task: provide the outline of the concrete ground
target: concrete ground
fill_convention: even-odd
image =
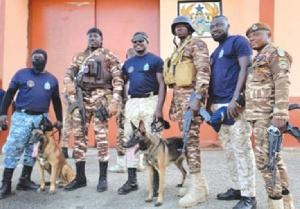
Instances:
[[[15,195],[0,201],[0,209],[94,209],[98,208],[113,209],[121,208],[124,209],[138,208],[139,209],[154,208],[154,202],[150,203],[143,202],[147,195],[147,171],[138,173],[139,190],[130,193],[126,195],[117,195],[117,189],[127,180],[127,174],[108,173],[108,182],[109,186],[108,190],[102,193],[96,192],[96,186],[98,182],[98,169],[97,152],[95,148],[89,148],[87,155],[86,172],[88,182],[88,186],[70,192],[66,192],[58,188],[56,194],[50,196],[47,192],[41,193],[26,191],[16,191],[15,188],[22,169],[21,162],[14,173],[12,186]],[[207,201],[192,208],[207,209],[231,209],[238,201],[220,201],[215,198],[219,192],[223,192],[230,188],[229,178],[229,174],[226,168],[224,152],[220,150],[202,150],[203,172],[210,188],[210,194]],[[288,169],[291,182],[291,191],[294,197],[295,208],[300,208],[300,149],[284,149],[282,152]],[[179,208],[178,204],[179,198],[177,195],[178,189],[175,185],[180,182],[181,174],[175,165],[170,165],[166,170],[166,174],[165,191],[163,205],[158,208],[164,209]],[[265,190],[263,181],[260,173],[256,171],[256,187],[258,206],[259,209],[267,209],[267,196]],[[35,165],[31,179],[37,183],[39,182],[39,174]],[[109,167],[116,161],[116,153],[115,149],[110,149],[111,158]],[[0,156],[1,165],[0,169],[1,177],[3,172],[3,156]],[[67,159],[71,166],[75,171],[74,159]],[[73,150],[69,149],[69,155]],[[187,164],[184,165],[187,170]]]

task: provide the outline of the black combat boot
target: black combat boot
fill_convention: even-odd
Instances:
[[[3,171],[3,176],[2,185],[0,189],[0,199],[3,199],[11,195],[12,194],[11,191],[11,181],[14,170],[15,169],[9,168],[5,168],[4,173]]]
[[[159,175],[157,170],[155,169],[153,169],[153,197],[157,197],[158,196],[159,182]]]
[[[65,158],[68,159],[69,157],[68,152],[68,148],[66,147],[62,147],[62,152]]]
[[[233,207],[233,209],[256,209],[257,207],[257,202],[255,197],[246,197],[242,196],[240,201],[238,202],[236,206]]]
[[[138,189],[137,179],[136,172],[136,168],[128,168],[128,179],[124,185],[120,188],[118,190],[118,194],[122,195],[127,194],[132,191],[134,191]]]
[[[99,181],[97,187],[97,191],[100,192],[106,191],[108,187],[107,182],[107,172],[108,162],[99,162],[99,166],[100,172]]]
[[[22,173],[16,188],[18,190],[35,190],[39,189],[39,185],[34,183],[35,182],[31,181],[31,175],[33,167],[32,166],[28,166],[24,165],[23,168]]]
[[[228,190],[224,193],[220,193],[217,195],[217,199],[220,200],[240,200],[241,198],[241,192],[240,190],[236,190],[231,188],[231,189]]]
[[[83,187],[87,185],[85,173],[85,161],[80,161],[75,164],[76,166],[76,176],[69,184],[64,187],[64,190],[69,191],[70,191]]]

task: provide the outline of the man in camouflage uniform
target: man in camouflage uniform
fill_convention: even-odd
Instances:
[[[88,131],[83,130],[89,127],[92,117],[97,145],[99,160],[99,167],[100,171],[99,180],[96,191],[101,192],[107,190],[107,169],[109,157],[108,150],[109,146],[107,137],[108,119],[106,115],[111,116],[117,114],[118,104],[121,100],[121,94],[124,82],[123,81],[118,58],[109,50],[102,48],[102,42],[103,38],[102,33],[98,28],[92,28],[87,32],[88,48],[83,52],[81,52],[74,56],[72,63],[69,68],[64,79],[64,83],[67,91],[69,101],[72,103],[77,103],[76,88],[82,88],[82,95],[85,108],[86,125],[82,125],[81,120],[81,116],[77,107],[72,112],[74,131],[74,156],[76,164],[76,176],[74,180],[67,185],[64,189],[68,191],[76,189],[81,187],[86,186],[85,166],[87,146],[84,140]],[[76,80],[77,86],[74,85],[74,80]]]
[[[267,193],[269,197],[268,203],[270,209],[287,209],[294,208],[292,197],[289,190],[289,183],[288,174],[280,152],[278,153],[277,162],[275,166],[276,172],[275,185],[272,184],[272,172],[267,167],[269,160],[268,153],[269,145],[267,128],[272,125],[283,131],[289,117],[288,109],[289,103],[289,70],[291,66],[292,60],[291,56],[286,52],[280,48],[274,46],[271,42],[271,31],[268,25],[261,23],[255,23],[247,30],[246,35],[250,41],[252,48],[258,52],[254,59],[251,69],[249,69],[246,84],[246,89],[245,93],[246,99],[246,118],[250,122],[253,129],[253,133],[255,140],[255,154],[257,167],[263,175],[266,186]]]
[[[222,200],[240,200],[233,209],[252,209],[256,208],[255,189],[255,163],[253,150],[251,146],[250,135],[251,137],[250,125],[245,118],[244,107],[240,107],[239,98],[244,89],[247,73],[247,69],[252,63],[251,58],[252,54],[252,50],[248,41],[245,37],[237,35],[229,35],[229,23],[227,17],[223,16],[215,16],[211,24],[211,34],[213,39],[220,44],[211,55],[211,78],[209,94],[209,103],[212,103],[212,109],[215,111],[222,107],[227,107],[227,115],[235,119],[234,125],[221,125],[218,135],[225,152],[229,170],[232,188],[223,193],[217,194],[217,199]]]
[[[181,61],[191,62],[196,72],[194,75],[191,85],[182,87],[178,86],[175,79],[174,85],[169,83],[169,87],[173,87],[173,97],[171,102],[170,115],[170,119],[173,121],[178,121],[181,132],[184,120],[184,115],[188,108],[196,112],[198,111],[201,105],[204,105],[205,100],[207,97],[210,78],[210,69],[208,49],[204,41],[203,42],[200,38],[192,37],[192,33],[195,31],[190,18],[183,16],[179,16],[175,18],[171,27],[172,34],[180,39],[179,45],[171,57],[171,67],[173,64],[176,73],[178,63],[174,63],[178,56],[182,55]],[[191,123],[191,127],[189,132],[186,150],[187,154],[187,159],[189,167],[189,171],[191,178],[191,184],[186,193],[179,201],[179,205],[182,207],[190,207],[205,201],[206,197],[208,194],[208,188],[201,172],[201,161],[199,141],[198,135],[202,120],[199,115],[195,114]],[[196,93],[196,97],[193,101],[189,103],[189,97],[194,90]]]

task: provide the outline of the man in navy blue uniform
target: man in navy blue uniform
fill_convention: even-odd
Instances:
[[[146,129],[149,134],[156,134],[156,138],[161,136],[161,132],[151,133],[151,123],[156,120],[163,118],[163,106],[165,98],[165,86],[162,73],[163,65],[163,60],[159,57],[147,51],[148,41],[148,37],[146,33],[142,32],[138,32],[133,35],[132,41],[133,47],[136,52],[136,55],[126,60],[122,68],[125,82],[129,81],[130,83],[128,93],[128,99],[125,106],[125,112],[124,135],[127,140],[128,140],[132,130],[130,121],[138,127],[140,120],[144,122]],[[138,189],[136,174],[136,170],[138,165],[138,155],[136,155],[135,151],[138,147],[133,147],[126,150],[127,160],[128,179],[124,185],[118,190],[118,194],[122,195]],[[158,175],[157,171],[154,171],[154,190],[158,189]]]
[[[252,50],[248,41],[246,38],[238,35],[229,35],[229,26],[228,19],[224,16],[216,16],[211,23],[211,32],[212,38],[220,44],[211,55],[211,67],[212,71],[209,94],[210,102],[212,105],[212,110],[215,111],[222,107],[227,107],[227,117],[236,119],[233,125],[222,124],[218,133],[218,135],[225,152],[230,174],[232,187],[227,192],[218,194],[217,198],[220,200],[240,200],[233,209],[252,209],[256,208],[255,189],[255,178],[254,169],[255,171],[254,154],[251,145],[250,137],[251,133],[250,129],[250,125],[246,120],[244,114],[244,108],[242,105],[241,98],[245,83],[247,74],[247,67],[251,66],[251,62]]]
[[[2,149],[3,154],[5,155],[4,162],[4,170],[2,182],[2,186],[0,189],[0,199],[6,198],[7,196],[11,195],[11,181],[13,173],[23,153],[24,153],[23,170],[17,186],[17,190],[36,190],[40,187],[32,181],[30,177],[36,159],[32,157],[33,145],[28,143],[28,141],[31,135],[32,123],[35,127],[39,127],[43,117],[48,117],[50,102],[52,101],[57,121],[53,126],[61,127],[62,115],[62,108],[59,93],[59,87],[58,80],[51,74],[45,70],[45,68],[47,61],[47,55],[45,51],[41,49],[36,49],[31,56],[32,68],[28,68],[22,69],[16,72],[11,81],[3,100],[0,112],[0,124],[2,126],[7,124],[7,111],[17,91],[18,93],[15,103],[15,110],[11,118],[11,125],[8,137]]]

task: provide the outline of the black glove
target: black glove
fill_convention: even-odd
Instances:
[[[63,128],[62,122],[60,121],[56,121],[53,126],[57,129],[60,130]]]

